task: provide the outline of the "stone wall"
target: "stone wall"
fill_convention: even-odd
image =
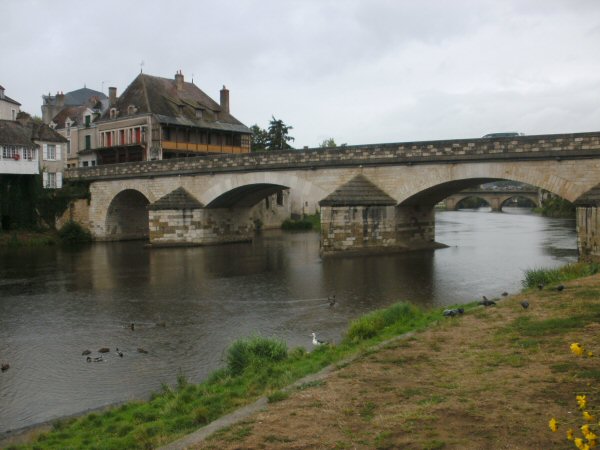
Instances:
[[[321,206],[321,254],[326,256],[338,253],[362,253],[396,251],[404,251],[428,248],[436,248],[442,246],[434,241],[435,235],[435,221],[433,208],[384,206]]]
[[[168,210],[149,210],[150,244],[155,246],[178,245],[205,245],[251,241],[254,234],[255,225],[251,217],[250,208],[232,210],[228,209],[209,209],[200,208],[196,209]]]
[[[579,259],[585,261],[591,261],[600,262],[600,215],[597,207],[593,206],[577,207],[577,241],[579,253]]]
[[[56,228],[59,229],[63,227],[68,221],[73,221],[88,229],[90,228],[89,217],[89,201],[86,199],[76,199],[78,200],[71,201],[67,209],[56,221]]]

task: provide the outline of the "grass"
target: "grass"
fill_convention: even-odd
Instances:
[[[315,214],[311,215],[305,215],[302,219],[298,220],[294,220],[288,219],[283,222],[281,228],[285,230],[309,230],[313,229],[318,230],[320,229],[320,214]]]
[[[592,263],[576,263],[563,266],[559,268],[551,269],[538,268],[530,269],[525,272],[525,277],[522,281],[523,288],[536,288],[540,285],[548,286],[571,280],[596,274],[600,271],[600,264]]]

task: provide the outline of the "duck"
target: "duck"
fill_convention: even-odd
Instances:
[[[135,329],[135,324],[133,323],[130,324],[130,328],[133,332]]]
[[[117,348],[116,347],[116,352],[118,356],[122,358],[123,356],[123,352],[121,351]]]
[[[89,356],[86,359],[86,360],[88,363],[93,362],[101,362],[103,361],[103,357],[101,356],[95,357],[93,358]]]
[[[539,290],[543,290],[545,286],[545,284],[543,283],[539,283],[537,287],[538,287]]]
[[[110,349],[106,347],[103,347],[98,350],[99,353],[106,353],[110,352]]]
[[[334,295],[328,297],[329,307],[332,307],[336,305],[336,296]]]
[[[520,304],[523,308],[524,309],[528,309],[529,305],[530,305],[528,301],[526,300],[525,300],[520,303]]]
[[[565,286],[563,284],[559,284],[556,288],[557,291],[560,292],[564,290]]]
[[[140,353],[147,354],[148,352],[148,351],[142,348],[137,348],[137,351]]]
[[[0,369],[2,372],[6,372],[10,367],[10,364],[6,363],[2,363],[0,367]]]
[[[87,349],[82,352],[82,356],[90,355],[91,353],[92,352],[88,349]]]
[[[508,292],[507,293],[506,291],[501,294],[504,298],[505,297],[509,295]]]
[[[313,331],[313,333],[311,333],[312,337],[312,344],[316,346],[322,345],[326,344],[326,342],[318,339],[317,340],[316,335]]]

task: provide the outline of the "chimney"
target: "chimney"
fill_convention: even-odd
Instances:
[[[63,93],[61,92],[56,94],[56,105],[58,110],[62,109],[64,106],[65,97]]]
[[[4,97],[4,91],[5,91],[4,87],[0,86],[0,99],[3,99]]]
[[[117,88],[115,87],[109,87],[108,92],[109,90],[109,106],[112,107],[116,104],[117,98]]]
[[[184,77],[180,69],[175,75],[175,79],[176,85],[178,91],[182,91],[183,89],[184,81]]]
[[[230,111],[229,106],[229,90],[227,90],[224,84],[223,87],[220,92],[220,101],[221,111],[227,113],[231,112]]]

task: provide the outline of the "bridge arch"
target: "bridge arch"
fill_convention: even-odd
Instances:
[[[122,240],[147,239],[149,235],[148,212],[147,207],[150,202],[146,196],[136,189],[126,189],[121,191],[113,198],[108,207],[105,221],[106,239],[113,240]]]
[[[200,194],[199,199],[208,208],[213,208],[239,206],[252,206],[268,196],[273,194],[282,189],[290,189],[291,210],[302,210],[305,203],[314,205],[328,194],[323,188],[303,177],[285,172],[250,172],[221,178],[214,183],[208,190]]]
[[[461,203],[465,200],[473,198],[477,198],[482,200],[489,207],[491,207],[491,205],[486,199],[475,194],[466,194],[468,195],[461,196],[456,198],[455,204],[453,210],[458,210]]]
[[[502,209],[510,200],[519,198],[527,200],[532,206],[533,207],[539,206],[539,198],[537,197],[532,196],[528,194],[521,193],[519,194],[511,194],[509,197],[508,195],[502,198],[501,197],[500,205],[500,209]]]

